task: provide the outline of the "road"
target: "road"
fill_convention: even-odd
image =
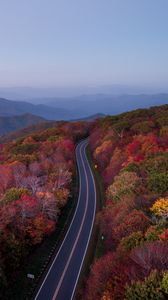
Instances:
[[[42,284],[41,285],[34,300],[70,300],[74,299],[75,292],[82,267],[87,251],[93,227],[95,217],[96,205],[96,189],[93,175],[86,156],[86,151],[87,141],[85,140],[80,142],[76,148],[76,158],[78,167],[80,184],[79,191],[78,202],[72,221],[58,252],[55,257]]]

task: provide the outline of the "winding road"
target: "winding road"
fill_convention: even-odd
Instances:
[[[80,183],[78,202],[72,221],[58,252],[55,257],[37,293],[34,300],[70,300],[74,299],[76,288],[87,251],[92,232],[95,217],[96,205],[96,190],[94,178],[88,161],[86,155],[87,140],[80,142],[76,148],[76,158],[78,167]]]

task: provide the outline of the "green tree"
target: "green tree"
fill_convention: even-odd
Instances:
[[[160,288],[161,282],[161,276],[158,271],[155,270],[151,272],[149,276],[144,279],[144,281],[138,281],[134,282],[129,286],[126,287],[126,299],[129,300],[161,300],[165,299],[162,292]]]
[[[168,173],[164,172],[160,173],[154,173],[149,176],[148,181],[148,187],[150,191],[161,194],[166,192],[168,189]]]

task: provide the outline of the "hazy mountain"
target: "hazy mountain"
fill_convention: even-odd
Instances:
[[[70,111],[61,108],[51,107],[42,104],[36,105],[26,102],[16,101],[12,101],[1,98],[0,99],[0,116],[10,116],[21,115],[25,113],[28,113],[40,116],[47,119],[52,120],[57,120],[73,118],[73,116]]]
[[[0,97],[15,100],[32,102],[29,100],[33,99],[33,101],[38,100],[38,98],[55,97],[59,98],[60,97],[76,97],[83,94],[91,95],[100,94],[120,95],[123,94],[139,94],[146,93],[144,94],[168,93],[168,87],[146,86],[136,86],[117,84],[111,84],[107,85],[91,86],[65,87],[51,87],[47,88],[27,87],[22,87],[0,88]],[[40,101],[36,103],[41,103]]]
[[[26,114],[19,116],[1,117],[0,118],[0,136],[3,135],[4,135],[10,132],[15,131],[21,128],[27,127],[27,126],[40,123],[45,121],[45,119],[31,114]]]
[[[86,116],[100,112],[104,114],[116,114],[135,109],[140,108],[148,108],[151,106],[166,104],[168,103],[168,94],[159,94],[149,95],[145,94],[133,95],[117,95],[119,96],[100,94],[95,95],[84,95],[67,99],[68,98],[49,98],[38,100],[47,104],[51,106],[56,107],[56,106],[64,108],[69,108],[73,111],[75,115],[79,115],[79,117],[86,115]]]
[[[91,122],[97,119],[102,118],[106,116],[105,114],[98,113],[84,118],[80,118],[78,119],[72,120],[72,122],[81,121]]]
[[[168,94],[159,94],[149,95],[145,94],[133,95],[118,95],[118,96],[102,94],[97,94],[93,95],[82,95],[77,97],[65,98],[58,98],[44,97],[35,100],[44,104],[34,104],[26,102],[20,101],[12,101],[4,99],[0,99],[0,116],[5,116],[20,115],[25,113],[29,113],[43,117],[49,120],[65,120],[82,119],[98,113],[107,114],[117,114],[139,108],[148,108],[152,106],[156,106],[166,104],[168,103]]]

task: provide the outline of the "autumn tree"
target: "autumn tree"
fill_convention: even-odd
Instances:
[[[159,199],[155,202],[151,208],[152,213],[156,216],[159,217],[164,218],[162,219],[167,219],[168,217],[168,198],[161,198]]]
[[[108,187],[107,192],[107,197],[108,199],[112,199],[115,201],[117,201],[121,199],[123,195],[125,195],[129,194],[136,193],[139,186],[140,186],[141,182],[140,178],[139,178],[135,172],[124,172],[114,178],[114,183]]]
[[[3,194],[6,190],[7,189],[11,187],[13,182],[13,176],[12,171],[9,165],[0,165],[0,194]]]

